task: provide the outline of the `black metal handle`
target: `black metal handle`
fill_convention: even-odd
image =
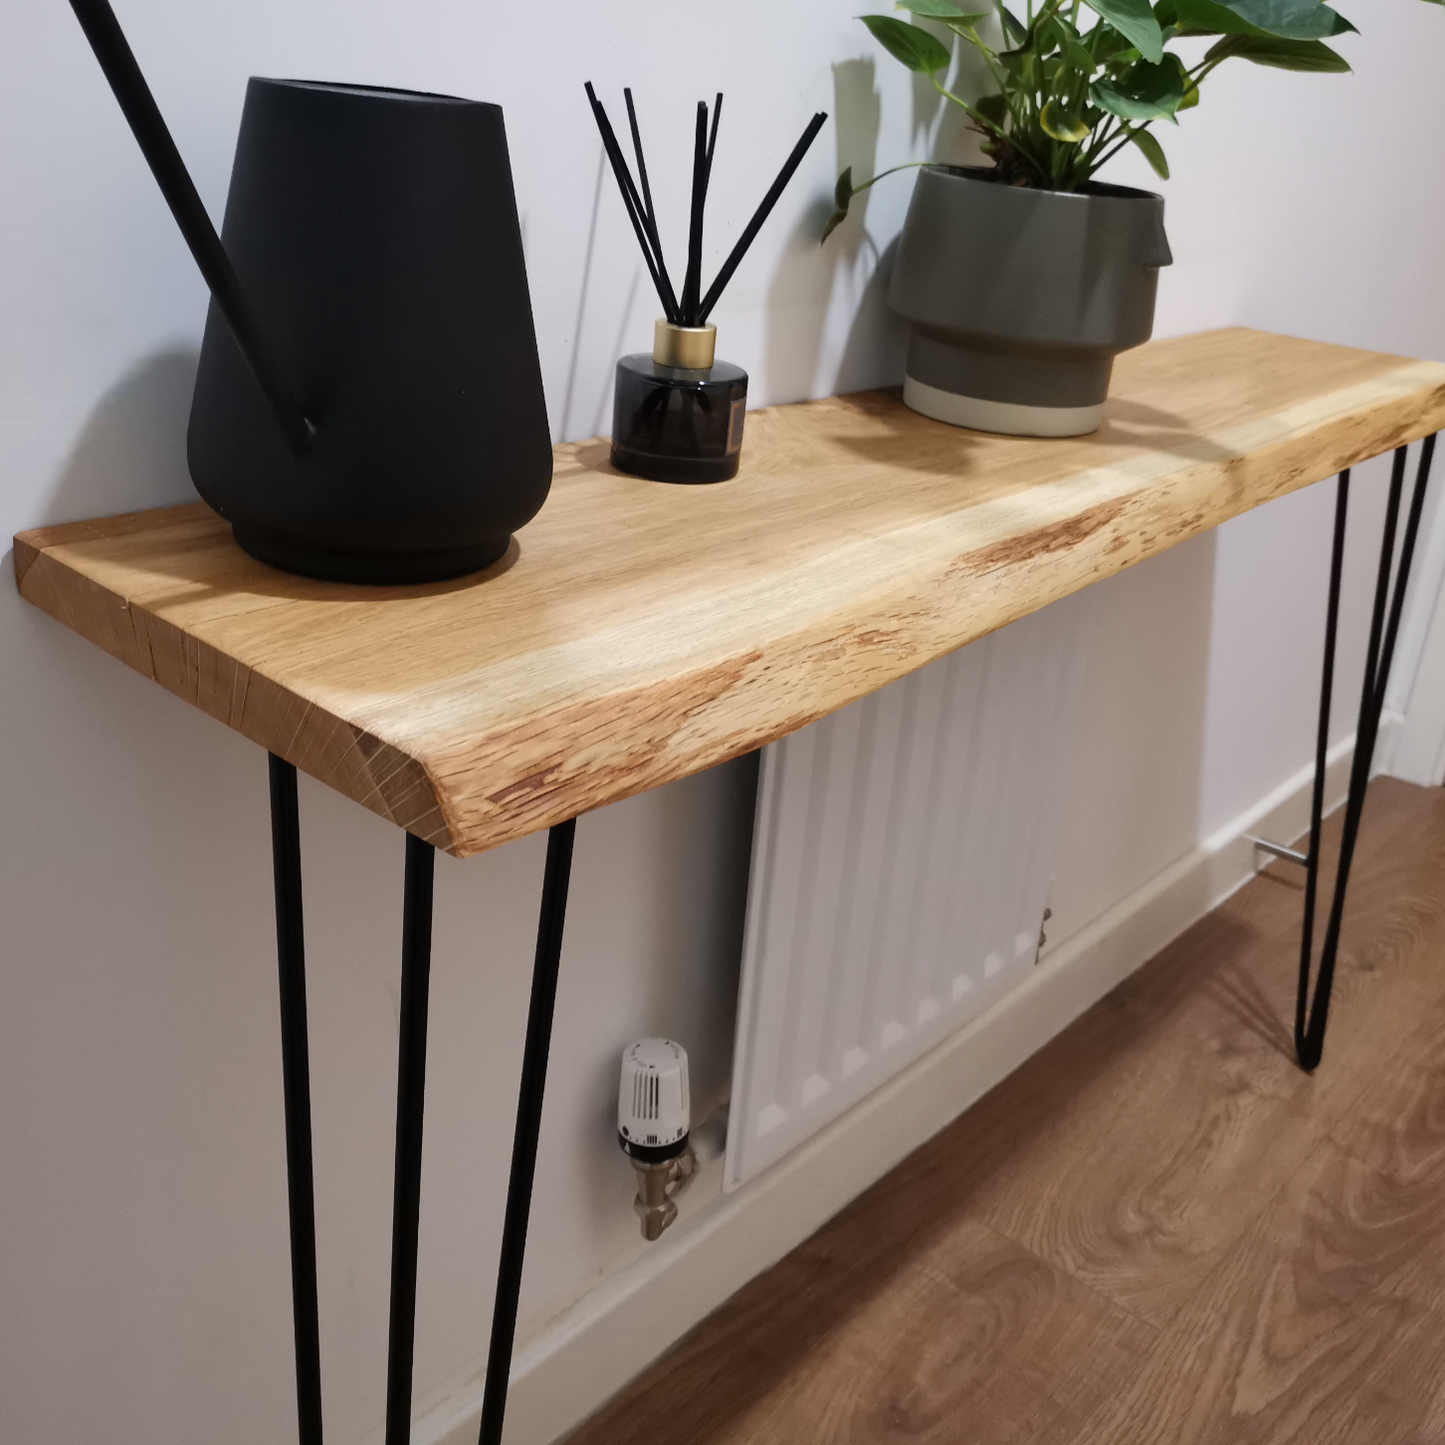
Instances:
[[[317,433],[293,394],[180,155],[108,0],[69,0],[72,7],[185,240],[243,356],[272,409],[293,454],[303,457],[313,446]]]

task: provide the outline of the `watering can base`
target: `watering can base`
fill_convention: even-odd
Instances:
[[[321,580],[366,585],[411,585],[446,581],[484,570],[504,556],[512,542],[510,535],[465,547],[442,551],[369,553],[315,549],[262,531],[232,527],[237,544],[252,557],[282,571]]]

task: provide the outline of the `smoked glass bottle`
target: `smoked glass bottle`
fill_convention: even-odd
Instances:
[[[715,326],[682,327],[660,320],[656,323],[654,352],[626,355],[617,363],[611,453],[612,464],[620,470],[652,480],[681,483],[715,482],[733,478],[738,469],[747,399],[747,372],[733,364],[715,361]]]

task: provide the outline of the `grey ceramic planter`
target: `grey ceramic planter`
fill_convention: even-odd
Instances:
[[[1115,355],[1148,339],[1152,329],[1158,269],[1172,260],[1163,225],[1163,198],[1147,192],[1095,182],[1075,194],[1014,187],[990,179],[986,170],[936,166],[921,169],[903,231],[890,285],[889,304],[912,327],[903,400],[916,411],[952,424],[1017,435],[1064,436],[1091,433],[1099,424]]]

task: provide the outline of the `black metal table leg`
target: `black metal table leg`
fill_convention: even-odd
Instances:
[[[417,1267],[435,851],[432,846],[408,833],[406,841],[400,1011],[390,1309],[385,1445],[407,1445],[410,1435],[415,1325]]]
[[[1306,1029],[1320,850],[1339,607],[1351,472],[1347,469],[1338,476],[1326,621],[1324,655],[1311,801],[1311,815],[1308,851],[1305,856],[1306,878],[1300,965],[1294,1032],[1296,1052],[1299,1058]]]
[[[1392,590],[1395,543],[1407,458],[1405,446],[1395,451],[1383,536],[1339,859],[1313,1000],[1309,993],[1322,816],[1323,791],[1348,490],[1348,472],[1341,474],[1337,500],[1315,773],[1295,1029],[1296,1054],[1300,1067],[1311,1073],[1321,1060],[1348,884],[1433,457],[1435,436],[1424,440]]]
[[[279,976],[285,1124],[287,1155],[298,1427],[299,1445],[322,1445],[322,1425],[314,1196],[309,1081],[309,1063],[297,777],[295,768],[273,754],[269,759],[275,902]]]
[[[299,1445],[321,1445],[322,1435],[314,1204],[297,777],[295,767],[271,754],[270,772],[290,1216]],[[385,1445],[408,1445],[410,1435],[435,849],[407,834],[402,954],[391,1283]],[[483,1408],[481,1441],[500,1442],[512,1353],[549,1053],[576,820],[550,829]]]
[[[479,1436],[480,1445],[500,1445],[507,1398],[552,1027],[576,822],[571,820],[550,829],[515,1131]]]

